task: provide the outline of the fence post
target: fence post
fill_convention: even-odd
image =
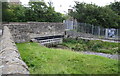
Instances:
[[[116,38],[119,38],[119,29],[116,29],[117,33],[116,34]]]
[[[120,37],[120,29],[118,29],[118,40]]]
[[[93,24],[92,27],[92,33],[93,35],[94,28]]]
[[[98,25],[98,36],[100,36],[100,27]]]
[[[74,26],[74,21],[71,21],[71,30],[73,30]]]
[[[86,22],[85,25],[85,33],[87,33],[86,28]]]
[[[106,27],[105,34],[105,38],[108,38],[108,29]]]

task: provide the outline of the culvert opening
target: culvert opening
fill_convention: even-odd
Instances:
[[[33,39],[31,39],[31,42],[36,42],[40,43],[40,44],[45,46],[49,48],[57,48],[59,44],[60,44],[64,41],[63,40],[64,35],[56,35],[52,36],[47,36],[41,37],[37,37]]]

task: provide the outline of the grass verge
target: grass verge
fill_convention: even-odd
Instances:
[[[43,46],[41,46],[37,43],[17,43],[17,46],[23,60],[28,66],[31,74],[117,74],[118,72],[118,61],[116,60],[109,59],[104,57],[93,55],[87,55],[76,52],[75,52],[68,50],[57,49],[47,48]]]

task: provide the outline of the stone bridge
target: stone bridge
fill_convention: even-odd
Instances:
[[[25,23],[16,23],[2,24],[0,27],[0,29],[3,29],[3,26],[8,26],[10,30],[15,42],[18,43],[24,42],[35,41],[42,43],[40,44],[55,43],[60,43],[62,42],[62,38],[64,34],[64,27],[63,23],[57,23],[41,22],[29,22]]]
[[[29,22],[30,23],[14,23],[4,24],[0,25],[0,30],[3,30],[1,31],[3,32],[0,31],[0,35],[3,35],[1,36],[0,37],[0,76],[4,74],[29,74],[28,66],[26,65],[20,56],[20,55],[15,43],[28,42],[33,39],[34,42],[34,40],[38,42],[39,42],[44,45],[44,44],[57,43],[61,43],[62,41],[62,40],[64,33],[64,27],[62,23],[53,23],[37,22],[33,23]]]

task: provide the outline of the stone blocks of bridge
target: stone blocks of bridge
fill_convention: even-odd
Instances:
[[[46,36],[50,35],[48,36],[57,35],[64,35],[64,29],[65,31],[63,23],[56,23],[42,22],[30,22],[28,23],[14,23],[4,24],[1,26],[0,27],[1,28],[4,26],[8,26],[14,39],[14,41],[18,43],[23,42],[29,42],[32,36],[33,39],[32,35],[38,35],[42,37],[42,36]]]

